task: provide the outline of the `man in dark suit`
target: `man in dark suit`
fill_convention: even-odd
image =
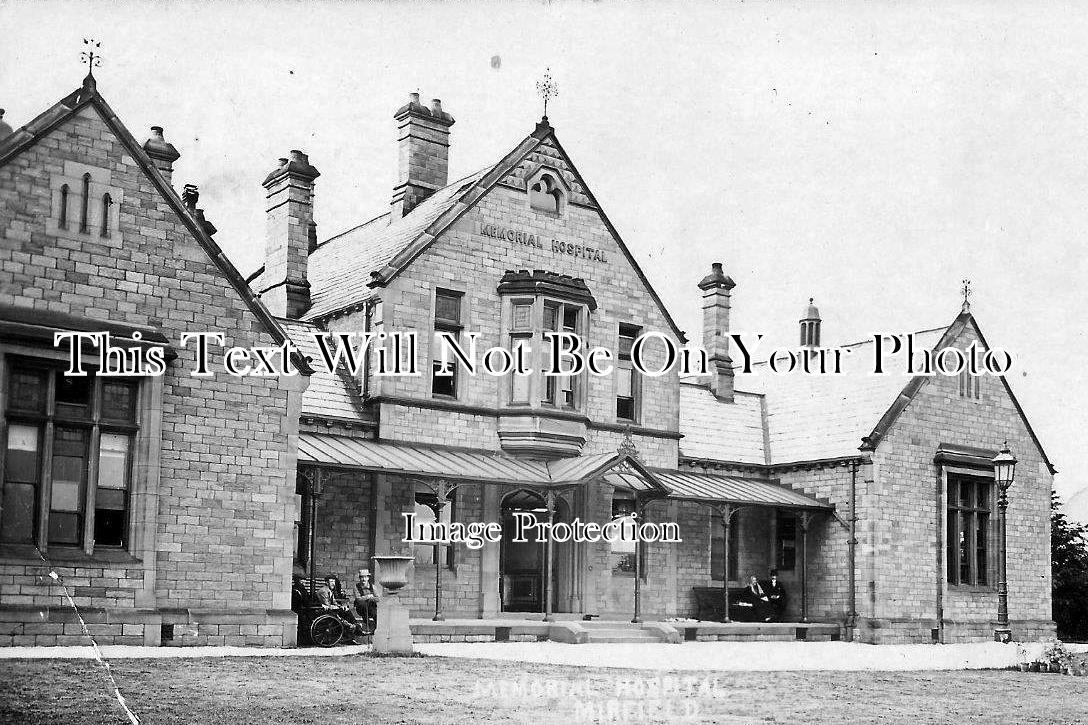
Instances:
[[[771,617],[770,605],[770,601],[768,596],[759,582],[757,577],[753,575],[749,579],[748,584],[741,593],[741,601],[748,603],[752,608],[751,621],[758,622],[770,621]]]
[[[778,573],[775,568],[770,571],[770,579],[762,585],[762,589],[766,594],[768,598],[768,610],[771,620],[769,621],[782,622],[784,617],[787,599],[787,594],[785,588],[778,579]]]

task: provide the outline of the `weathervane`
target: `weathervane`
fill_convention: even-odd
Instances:
[[[969,298],[972,294],[971,285],[971,281],[968,279],[962,279],[962,285],[961,292],[963,296],[963,302],[961,312],[966,313],[970,312],[970,307]]]
[[[100,46],[102,42],[93,39],[83,38],[83,44],[88,47],[80,53],[81,62],[87,64],[89,70],[88,75],[93,76],[93,68],[99,66],[101,58],[100,54],[95,52]]]
[[[547,106],[550,99],[557,97],[558,93],[558,86],[553,80],[550,75],[550,67],[546,69],[542,80],[537,81],[536,85],[538,93],[544,100],[544,109],[543,118],[547,120]]]

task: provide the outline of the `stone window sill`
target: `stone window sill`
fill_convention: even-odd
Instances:
[[[141,560],[123,549],[99,549],[89,555],[77,548],[56,547],[42,552],[47,561],[43,562],[35,547],[27,545],[3,544],[0,548],[0,562],[7,564],[28,564],[41,565],[47,563],[52,566],[75,567],[82,566],[135,565],[143,564]]]

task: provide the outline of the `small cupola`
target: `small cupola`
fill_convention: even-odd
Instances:
[[[821,336],[821,320],[819,310],[814,304],[813,298],[809,298],[809,304],[805,307],[800,320],[800,343],[801,347],[812,348],[819,347]]]

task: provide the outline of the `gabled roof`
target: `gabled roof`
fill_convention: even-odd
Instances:
[[[308,359],[313,372],[310,376],[309,384],[303,396],[301,413],[303,417],[317,417],[322,419],[364,424],[373,421],[373,415],[368,413],[363,406],[357,385],[343,365],[334,372],[328,372],[312,333],[322,333],[321,328],[312,324],[283,319],[277,320],[304,358]]]
[[[875,447],[928,379],[924,376],[907,377],[898,373],[889,357],[884,360],[889,374],[871,375],[874,359],[874,341],[870,340],[843,346],[853,351],[843,358],[843,375],[773,374],[762,362],[752,375],[736,375],[737,394],[733,403],[718,402],[704,383],[692,378],[681,383],[680,453],[683,458],[747,465],[755,464],[786,465],[857,457],[864,441]],[[970,324],[984,347],[988,345],[971,313],[961,313],[951,325],[913,333],[916,348],[932,350],[950,346]],[[1010,387],[1005,376],[1001,382],[1050,470],[1055,471]]]
[[[868,444],[875,446],[880,442],[900,414],[907,406],[917,393],[926,379],[920,376],[912,379],[903,389],[895,401],[876,424],[866,438]],[[984,336],[973,315],[965,309],[944,332],[933,348],[941,348],[951,345],[969,324],[985,349],[989,349],[989,345]],[[1037,448],[1050,473],[1055,474],[1057,470],[1049,458],[1010,386],[1006,376],[998,376],[1016,411]]]
[[[221,249],[206,232],[202,223],[185,206],[176,192],[165,180],[141,146],[98,92],[95,79],[89,74],[80,87],[0,142],[0,168],[23,151],[31,147],[63,123],[87,107],[93,107],[130,154],[147,177],[171,207],[215,265],[257,318],[276,344],[282,344],[287,336],[261,302],[255,298],[249,286]],[[304,375],[312,372],[303,358],[297,354],[292,362]]]
[[[766,398],[768,442],[771,462],[775,464],[802,462],[856,456],[863,437],[867,436],[911,379],[888,366],[889,374],[871,376],[874,342],[870,340],[845,346],[854,352],[844,358],[844,375],[773,374],[764,365],[760,371],[741,383],[760,387]],[[940,341],[944,327],[913,333],[918,346],[931,350]]]
[[[440,218],[456,206],[461,195],[473,186],[487,170],[483,170],[459,180],[437,191],[418,205],[406,216],[393,220],[388,212],[324,242],[309,256],[307,276],[311,286],[311,306],[304,316],[304,320],[315,320],[353,308],[368,299],[373,292],[371,272],[384,268],[398,254],[420,237]]]
[[[438,190],[401,219],[391,219],[387,213],[325,242],[310,255],[308,273],[311,289],[311,309],[303,316],[303,320],[320,320],[357,307],[370,297],[374,288],[388,284],[535,150],[547,141],[553,144],[593,205],[626,259],[638,276],[678,339],[685,341],[685,335],[679,328],[557,139],[553,128],[544,119],[533,132],[495,164]]]

